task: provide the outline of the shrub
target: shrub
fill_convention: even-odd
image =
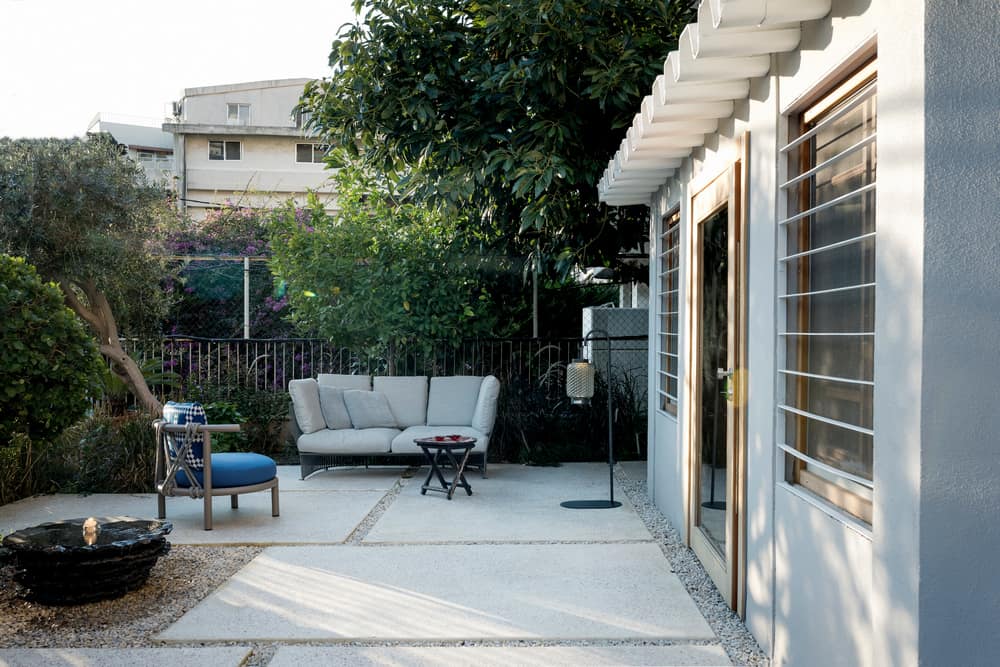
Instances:
[[[234,377],[230,383],[224,378],[217,383],[206,383],[188,388],[186,399],[201,402],[205,408],[209,423],[238,423],[242,425],[241,433],[213,437],[213,451],[246,451],[264,454],[286,463],[285,443],[282,434],[288,413],[289,399],[287,392],[276,392],[238,385]]]
[[[53,283],[42,283],[35,269],[21,258],[0,255],[0,391],[0,446],[8,445],[15,433],[24,434],[33,440],[42,441],[52,438],[85,415],[91,399],[101,391],[102,367],[95,344],[73,312],[64,305],[62,292]]]
[[[155,457],[155,435],[151,425],[155,416],[141,411],[117,415],[100,412],[70,427],[53,444],[41,466],[49,480],[48,488],[40,490],[73,493],[139,493],[152,492]]]

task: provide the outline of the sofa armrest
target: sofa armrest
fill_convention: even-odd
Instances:
[[[291,444],[296,445],[300,436],[303,434],[295,416],[294,404],[291,400],[289,404],[288,416],[289,424],[288,429],[288,433],[291,439]]]
[[[483,378],[471,423],[472,427],[489,436],[492,432],[496,417],[500,388],[500,382],[495,376],[490,375]]]

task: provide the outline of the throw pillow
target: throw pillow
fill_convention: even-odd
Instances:
[[[287,386],[292,400],[295,418],[302,433],[307,434],[327,428],[320,403],[318,385],[316,379],[308,378],[307,379],[291,380]]]
[[[332,429],[352,429],[352,422],[344,400],[344,388],[329,386],[319,384],[319,399],[322,412],[327,428]]]
[[[386,395],[382,392],[358,390],[344,390],[343,397],[353,426],[357,429],[385,427],[394,429],[397,425],[397,421],[391,410]]]

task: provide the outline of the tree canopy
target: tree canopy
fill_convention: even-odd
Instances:
[[[119,340],[119,329],[132,334],[157,333],[167,304],[160,282],[165,274],[164,263],[153,254],[148,244],[159,215],[167,213],[164,193],[148,185],[140,168],[126,158],[112,140],[98,136],[88,139],[0,139],[0,250],[26,258],[45,280],[58,283],[67,305],[90,326],[98,341],[100,352],[111,362],[112,369],[150,411],[159,413],[160,405],[147,386],[139,368],[123,350]]]
[[[444,198],[463,209],[485,232],[483,240],[495,240],[520,254],[536,253],[565,273],[576,264],[613,264],[617,253],[646,238],[648,221],[644,207],[612,209],[597,202],[596,184],[647,89],[692,13],[692,2],[633,0],[508,0],[501,2],[462,0],[354,0],[361,22],[343,26],[329,58],[335,74],[307,86],[302,107],[312,113],[312,124],[326,140],[346,148],[371,167],[398,178],[400,184],[422,199]]]
[[[273,273],[287,282],[286,294],[295,323],[307,332],[315,332],[345,347],[368,350],[372,355],[387,359],[390,366],[401,349],[432,345],[434,341],[452,341],[494,333],[497,315],[489,292],[480,282],[484,258],[477,252],[470,252],[470,238],[456,232],[463,220],[430,206],[402,201],[392,192],[390,184],[352,167],[337,173],[338,211],[329,214],[314,196],[306,209],[297,209],[292,201],[276,212],[271,239]]]

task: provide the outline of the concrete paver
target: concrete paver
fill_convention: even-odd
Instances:
[[[388,491],[398,482],[407,466],[370,466],[340,467],[314,473],[305,480],[300,479],[300,466],[278,466],[279,486],[282,492],[289,491],[358,491],[375,490]]]
[[[338,640],[628,639],[711,640],[715,636],[670,568],[658,546],[651,543],[616,544],[342,546],[338,547],[270,547],[158,637],[167,641]]]
[[[364,667],[373,666],[442,667],[447,666],[508,667],[515,664],[521,667],[567,667],[616,665],[621,666],[718,666],[732,664],[719,645],[679,645],[655,646],[624,646],[602,647],[580,646],[505,647],[463,646],[431,647],[343,647],[284,646],[278,649],[268,667]]]
[[[182,497],[167,498],[166,516],[174,527],[167,539],[174,544],[259,544],[342,543],[384,495],[385,491],[326,491],[290,492],[280,491],[280,517],[271,517],[270,492],[260,492],[240,495],[238,510],[231,510],[229,496],[213,498],[213,531],[203,531],[202,514],[202,500]],[[30,498],[0,507],[0,535],[41,523],[90,516],[131,516],[150,519],[156,517],[156,496],[152,494],[96,494],[87,496],[67,494],[57,494]]]
[[[452,501],[447,500],[443,494],[420,495],[420,487],[427,472],[426,466],[413,477],[363,541],[370,543],[525,541],[591,541],[650,540],[651,536],[621,491],[616,487],[615,499],[623,501],[623,507],[614,509],[574,510],[561,507],[561,501],[579,499],[607,499],[609,494],[608,467],[600,464],[568,464],[558,467],[534,467],[507,464],[489,466],[486,480],[476,473],[466,475],[474,492],[470,497],[460,488]]]
[[[109,649],[64,648],[56,649],[0,649],[0,667],[134,667],[146,665],[169,665],[173,667],[203,667],[207,665],[222,667],[242,665],[251,651],[250,647],[234,646],[230,647],[200,647],[196,648],[180,647]]]

